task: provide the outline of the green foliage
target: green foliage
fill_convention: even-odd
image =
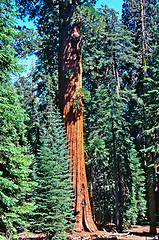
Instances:
[[[113,120],[111,115],[112,115],[110,88],[113,91],[112,85],[110,85],[110,79],[97,89],[92,99],[91,112],[89,120],[90,124],[90,135],[88,141],[88,158],[90,162],[92,171],[94,199],[95,201],[96,214],[101,216],[100,221],[105,222],[114,220],[115,212],[115,203],[114,192],[115,190],[113,157],[115,153],[116,158],[118,175],[118,184],[119,198],[120,214],[123,218],[123,227],[126,227],[136,223],[138,217],[144,216],[146,207],[145,196],[144,173],[141,167],[140,160],[137,156],[130,133],[128,120],[127,119],[127,113],[125,104],[121,101],[123,93],[120,91],[120,98],[119,99],[114,91],[112,94],[113,106]],[[113,145],[112,122],[114,122],[113,126],[115,134],[115,143],[116,149],[114,153]],[[94,193],[98,192],[98,194]]]
[[[87,89],[83,88],[81,88],[77,90],[73,97],[74,98],[74,102],[73,106],[75,110],[76,109],[77,112],[80,112],[81,108],[83,102],[89,102],[90,100],[90,93]]]
[[[37,183],[35,190],[35,200],[36,208],[33,214],[34,220],[33,226],[36,227],[37,225],[37,231],[46,233],[49,239],[66,239],[65,230],[73,227],[73,199],[73,192],[72,183],[70,179],[70,175],[71,167],[69,164],[69,159],[68,150],[66,146],[65,133],[64,135],[63,124],[58,111],[54,111],[53,113],[48,113],[47,115],[41,131],[41,145],[40,149],[38,153],[36,173],[37,173],[36,181]]]
[[[18,26],[16,29],[17,31],[17,33],[15,37],[16,44],[15,47],[16,52],[16,56],[18,56],[18,58],[25,58],[30,55],[33,54],[39,50],[40,46],[40,40],[36,32],[32,29],[26,28],[25,26],[23,27]]]
[[[73,73],[71,70],[72,69],[67,68],[66,70],[65,68],[65,76],[66,82],[69,82],[70,78]]]
[[[135,46],[133,42],[133,38],[130,31],[127,30],[124,25],[122,25],[118,19],[117,14],[114,9],[109,9],[106,5],[100,9],[96,13],[96,15],[90,11],[87,21],[87,12],[84,12],[83,20],[82,29],[82,40],[83,78],[84,87],[91,91],[91,92],[98,87],[98,85],[101,81],[107,77],[107,72],[112,67],[112,63],[118,65],[118,74],[122,81],[123,85],[130,86],[132,79],[132,69],[137,67],[136,60],[137,54],[135,50]],[[92,20],[89,22],[90,18]]]
[[[39,122],[38,119],[39,114],[38,111],[39,106],[38,101],[36,94],[36,88],[34,83],[33,80],[34,69],[32,68],[30,73],[29,73],[27,77],[20,77],[14,82],[14,86],[18,95],[20,96],[20,101],[28,116],[28,118],[25,122],[27,130],[26,133],[27,140],[30,147],[30,150],[32,154],[37,155],[37,148],[39,136],[38,131]]]
[[[9,1],[4,0],[0,0],[0,14],[1,12],[0,19],[0,79],[4,81],[8,76],[9,74],[9,72],[17,71],[18,69],[17,60],[14,56],[15,52],[14,44],[15,42],[14,38],[16,34],[15,25],[16,24],[15,19],[16,14],[15,13],[15,6],[13,1],[7,2]]]
[[[134,134],[138,135],[138,140],[137,149],[140,150],[142,149],[141,153],[143,161],[144,161],[146,154],[143,153],[150,152],[155,162],[156,161],[158,154],[157,146],[158,142],[157,134],[158,130],[156,128],[158,124],[158,85],[158,59],[157,55],[158,49],[157,38],[158,30],[158,22],[157,17],[158,7],[157,1],[153,1],[146,0],[143,9],[144,14],[143,18],[144,24],[144,36],[141,36],[142,29],[141,28],[140,11],[141,13],[140,5],[140,1],[133,1],[125,0],[123,7],[123,22],[132,32],[136,36],[134,42],[138,50],[138,61],[141,67],[133,71],[136,79],[134,82],[133,86],[137,93],[139,98],[140,103],[134,112],[134,118],[133,120],[135,124],[133,128]],[[143,66],[142,60],[145,54],[146,61],[146,66]],[[144,45],[145,53],[143,56],[142,47],[142,42]],[[143,69],[145,69],[146,73],[144,77],[143,73]],[[149,138],[149,144],[145,144]]]
[[[158,64],[156,64],[156,62],[158,63],[158,56],[154,55],[154,60],[152,64],[148,67],[147,72],[148,77],[143,82],[147,87],[146,86],[146,91],[141,97],[143,100],[143,113],[144,117],[142,123],[144,130],[142,133],[142,137],[145,141],[146,142],[145,146],[142,146],[141,152],[144,159],[144,157],[146,153],[150,153],[153,160],[150,165],[155,164],[159,165],[158,164],[158,156],[159,152],[158,145],[158,135],[159,127],[158,129],[159,111],[158,113],[159,107],[159,100],[158,96],[159,88],[159,81],[158,83],[159,71]]]
[[[1,168],[0,180],[0,229],[2,232],[6,232],[6,236],[9,238],[12,234],[16,233],[15,225],[20,227],[24,225],[24,215],[29,212],[29,208],[32,208],[31,204],[26,202],[25,199],[26,195],[29,191],[31,186],[28,178],[30,173],[29,167],[31,163],[32,159],[27,150],[26,146],[26,142],[25,135],[26,127],[24,123],[27,117],[24,111],[21,107],[18,97],[13,89],[7,84],[1,84],[0,87],[0,170]]]
[[[90,91],[92,99],[90,103],[85,105],[84,117],[85,137],[87,162],[92,171],[92,175],[93,193],[94,199],[92,200],[95,210],[96,220],[105,223],[108,221],[115,221],[115,198],[114,193],[115,189],[114,166],[114,156],[115,156],[117,167],[117,180],[119,200],[118,204],[120,213],[120,219],[122,227],[127,227],[133,223],[137,222],[138,217],[144,216],[146,208],[145,193],[145,180],[144,173],[131,136],[132,106],[138,99],[133,88],[133,71],[138,67],[136,60],[137,53],[135,49],[134,39],[129,31],[119,22],[115,11],[104,6],[95,13],[90,9],[88,16],[88,24],[87,21],[87,13],[88,9],[84,12],[82,29],[86,34],[83,35],[83,66],[84,86]],[[113,146],[113,131],[115,136],[115,150]],[[139,184],[135,188],[136,180]],[[113,104],[113,110],[111,104],[111,100]],[[135,169],[139,172],[136,174]],[[91,17],[91,24],[89,20]]]
[[[40,101],[39,107],[42,112],[45,109],[47,102],[46,100],[48,95],[50,94],[48,90],[49,90],[48,85],[51,86],[52,91],[54,98],[54,102],[58,103],[57,102],[58,91],[57,93],[58,85],[58,48],[59,44],[58,41],[59,27],[58,12],[58,8],[53,6],[51,1],[46,1],[42,7],[41,5],[42,8],[41,12],[42,12],[37,19],[36,23],[37,29],[40,39],[40,43],[39,50],[41,51],[37,51],[36,56],[37,54],[38,59],[33,77],[37,92],[37,96],[39,97],[39,103]],[[66,74],[67,78],[69,78],[70,73],[67,69]]]
[[[15,37],[17,33],[15,29],[16,25],[16,8],[14,2],[10,1],[1,0],[0,3],[0,59],[0,119],[0,231],[4,233],[7,239],[16,239],[14,235],[18,230],[22,230],[26,225],[25,216],[32,208],[32,204],[30,202],[26,202],[26,195],[29,193],[31,185],[29,178],[30,172],[31,174],[30,167],[32,161],[32,157],[29,152],[27,146],[27,142],[25,137],[26,131],[26,127],[25,123],[28,119],[26,113],[22,107],[19,97],[13,89],[9,80],[11,73],[20,71],[20,67],[17,63],[17,59],[15,57],[16,52],[15,47]]]
[[[30,54],[37,49],[38,49],[38,43],[37,34],[32,30],[24,28],[17,27],[16,16],[17,18],[17,8],[15,5],[15,1],[0,0],[0,14],[1,12],[0,19],[0,77],[3,81],[7,80],[11,72],[12,73],[16,73],[21,71],[25,69],[24,68],[18,64],[18,57],[27,56],[25,55]]]
[[[135,43],[138,50],[138,62],[140,66],[134,73],[136,80],[133,86],[140,100],[140,104],[138,104],[138,108],[134,107],[134,117],[133,122],[135,123],[133,126],[133,135],[136,136],[136,149],[138,150],[138,154],[141,158],[141,162],[144,170],[147,175],[147,197],[148,201],[149,211],[148,215],[150,223],[150,231],[155,232],[156,219],[155,206],[155,195],[154,188],[157,192],[157,178],[155,183],[153,163],[156,170],[157,170],[156,166],[158,154],[158,128],[156,128],[158,124],[158,115],[156,114],[158,111],[158,81],[156,78],[156,74],[158,71],[158,65],[155,64],[156,59],[158,63],[156,52],[157,52],[157,35],[158,22],[157,18],[158,6],[157,1],[153,1],[145,0],[143,5],[143,1],[133,1],[125,0],[123,7],[123,21],[132,32],[135,36]],[[157,209],[157,203],[156,206]]]

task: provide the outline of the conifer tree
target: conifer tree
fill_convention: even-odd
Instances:
[[[144,175],[140,184],[140,200],[142,199],[142,205],[132,213],[130,201],[134,198],[139,202],[135,196],[128,193],[131,188],[129,184],[128,172],[133,172],[133,159],[129,156],[135,156],[134,163],[140,165],[139,160],[136,155],[130,155],[134,148],[133,141],[130,136],[130,126],[129,122],[131,118],[131,102],[137,97],[132,90],[130,77],[133,65],[135,69],[135,59],[136,53],[134,49],[133,39],[130,32],[122,25],[118,21],[116,13],[113,9],[109,9],[106,5],[96,12],[89,6],[83,10],[82,21],[83,19],[83,31],[87,33],[83,36],[84,68],[83,72],[84,78],[84,86],[91,91],[92,101],[89,105],[86,105],[86,112],[87,140],[87,161],[91,166],[93,177],[93,193],[98,192],[97,199],[95,196],[95,207],[103,222],[115,220],[115,211],[114,207],[115,197],[107,197],[111,200],[107,209],[108,201],[106,195],[110,196],[115,190],[112,186],[111,182],[116,180],[116,213],[117,229],[121,229],[122,225],[125,226],[137,221],[137,218],[140,214],[144,216],[145,210],[145,205],[144,194],[142,194],[141,189],[144,185],[143,181]],[[139,171],[139,176],[144,174],[140,166]],[[112,101],[111,99],[110,92],[112,92]],[[110,166],[109,171],[106,166]],[[123,35],[127,37],[124,40]],[[113,162],[116,164],[115,169]],[[117,179],[115,180],[114,173]],[[136,189],[133,194],[136,194]],[[89,23],[91,18],[91,25]],[[111,104],[113,108],[111,111]],[[108,170],[109,175],[106,174]],[[106,190],[108,187],[109,191]]]
[[[14,86],[18,95],[22,96],[21,97],[20,101],[28,116],[28,121],[25,122],[27,129],[26,135],[28,143],[29,144],[31,153],[35,155],[36,157],[37,153],[37,150],[39,142],[39,123],[38,119],[39,113],[38,114],[39,104],[39,100],[37,97],[37,90],[36,86],[34,82],[34,69],[32,68],[30,73],[25,77],[20,77],[14,82]]]
[[[0,44],[0,116],[0,231],[4,233],[7,238],[12,238],[15,233],[17,232],[15,227],[21,229],[25,226],[24,215],[28,212],[32,205],[26,202],[26,195],[29,191],[31,185],[28,178],[30,173],[29,167],[32,160],[27,148],[27,144],[25,136],[26,130],[25,121],[27,120],[27,116],[20,103],[19,97],[13,89],[13,87],[10,82],[10,74],[19,70],[20,68],[15,57],[14,38],[16,34],[15,27],[15,7],[14,2],[10,1],[0,0],[0,10],[1,14],[0,19],[0,35],[1,39]]]
[[[68,150],[66,147],[66,143],[62,120],[61,120],[59,112],[56,110],[52,112],[48,112],[45,116],[45,120],[41,128],[40,148],[37,156],[36,179],[37,184],[35,188],[35,202],[36,208],[33,214],[34,222],[32,226],[37,227],[38,231],[46,233],[49,239],[66,239],[65,230],[73,227],[73,210],[74,206],[73,199],[74,195],[72,182],[70,179],[70,169],[73,167],[69,165],[69,159]]]
[[[29,179],[30,170],[29,167],[31,163],[31,157],[28,152],[26,146],[26,139],[25,137],[26,127],[24,123],[27,118],[25,111],[21,107],[18,97],[12,87],[7,84],[0,84],[0,105],[1,119],[0,130],[1,134],[0,145],[0,154],[1,158],[0,165],[1,172],[0,181],[0,186],[1,196],[0,200],[1,204],[0,211],[0,228],[2,232],[5,232],[7,237],[8,237],[14,233],[16,233],[15,228],[16,225],[20,227],[24,225],[24,219],[23,215],[29,212],[29,207],[31,207],[30,203],[26,203],[25,198],[30,186]]]
[[[98,194],[94,194],[96,206],[96,213],[101,215],[100,220],[104,223],[115,220],[115,199],[113,195],[115,188],[114,165],[113,161],[116,161],[117,186],[118,202],[118,222],[119,220],[118,231],[121,227],[126,227],[136,223],[138,217],[144,216],[146,208],[145,195],[143,190],[145,189],[144,182],[144,173],[141,167],[140,159],[137,157],[137,153],[133,144],[133,141],[130,135],[130,127],[127,117],[127,111],[123,102],[118,102],[117,94],[115,92],[112,94],[112,101],[108,81],[99,86],[92,100],[90,120],[90,134],[88,142],[89,155],[88,157],[91,161],[91,165],[93,181],[93,193],[98,192]],[[113,109],[111,107],[111,100],[113,103]],[[121,99],[123,94],[121,90]],[[111,112],[113,111],[113,115],[111,117]]]
[[[9,3],[5,0],[1,0],[0,3],[0,13],[1,11],[0,20],[0,40],[1,38],[0,45],[0,77],[2,82],[2,80],[4,81],[5,79],[8,80],[9,73],[14,71],[18,70],[17,60],[14,56],[15,52],[14,43],[15,43],[14,38],[16,34],[15,27],[16,22],[15,21],[15,17],[16,15],[15,10],[15,6],[13,2],[11,0]]]
[[[134,128],[140,140],[140,145],[139,149],[142,150],[142,161],[146,161],[147,182],[148,194],[149,212],[150,228],[150,232],[154,233],[156,232],[155,207],[155,200],[154,189],[155,191],[154,182],[154,170],[152,166],[153,162],[153,151],[151,145],[153,144],[151,143],[152,135],[150,134],[152,127],[151,108],[150,106],[155,106],[154,101],[151,97],[152,86],[152,82],[155,83],[153,91],[156,92],[158,87],[157,88],[158,83],[151,78],[149,78],[149,73],[152,77],[152,71],[147,71],[149,67],[148,66],[152,64],[153,60],[153,53],[155,49],[156,41],[156,37],[154,37],[156,30],[157,25],[156,16],[158,6],[156,1],[150,1],[147,0],[143,1],[124,1],[123,10],[123,22],[130,28],[131,24],[131,31],[136,35],[136,39],[135,43],[138,48],[138,63],[140,64],[140,68],[135,72],[137,83],[133,85],[138,95],[143,101],[136,117],[138,124],[138,130]],[[130,15],[126,15],[129,11]],[[158,121],[156,117],[154,121]],[[156,122],[152,124],[155,126]],[[154,31],[151,30],[154,29]]]

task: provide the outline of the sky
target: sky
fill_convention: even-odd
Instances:
[[[106,5],[110,8],[114,8],[118,13],[119,11],[119,19],[121,16],[122,8],[123,0],[97,0],[97,2],[95,6],[96,8],[100,8],[101,5]],[[19,20],[18,22],[19,22],[21,26],[27,25],[28,28],[35,28],[33,22],[25,20],[27,21],[24,22]]]
[[[95,7],[98,8],[100,8],[101,5],[106,5],[110,8],[114,8],[118,13],[119,11],[119,18],[121,18],[121,16],[123,0],[98,0]],[[26,69],[26,72],[23,73],[22,76],[26,76],[29,71],[31,68],[32,64],[34,65],[36,61],[36,60],[35,56],[33,56],[26,59],[22,59],[20,62],[28,67]],[[29,28],[34,28],[35,30],[35,27],[33,23],[34,22],[28,22],[27,20],[24,22],[23,22],[19,20],[19,24],[22,26],[25,25]]]
[[[123,0],[98,0],[96,4],[96,8],[98,8],[102,5],[106,5],[110,8],[112,8],[116,10],[118,13],[119,11],[119,16],[121,17],[122,8]]]

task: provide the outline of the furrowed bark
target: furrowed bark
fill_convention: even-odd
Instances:
[[[76,222],[75,227],[76,231],[81,231],[85,228],[91,232],[97,230],[92,218],[92,215],[88,192],[86,174],[84,154],[83,129],[83,115],[82,102],[80,98],[79,100],[78,109],[75,110],[74,103],[77,99],[76,98],[77,93],[80,94],[80,88],[82,88],[82,65],[80,47],[80,24],[77,19],[76,22],[72,24],[71,21],[73,15],[74,7],[78,5],[80,1],[75,1],[71,4],[61,1],[59,6],[61,26],[60,27],[60,34],[59,57],[59,98],[60,108],[63,115],[63,119],[67,130],[67,138],[70,149],[70,160],[73,164],[73,172],[71,176],[75,193],[75,214]]]

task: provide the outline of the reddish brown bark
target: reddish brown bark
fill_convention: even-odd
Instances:
[[[75,225],[76,231],[81,231],[85,228],[91,232],[97,230],[97,229],[93,221],[87,185],[86,173],[84,155],[83,128],[83,115],[82,102],[80,102],[78,111],[74,107],[75,96],[77,92],[82,86],[82,66],[80,50],[80,41],[79,34],[80,36],[79,22],[77,21],[73,24],[71,24],[71,20],[75,6],[79,5],[79,1],[74,1],[71,5],[60,0],[60,19],[62,23],[60,29],[59,61],[59,92],[60,108],[63,115],[63,119],[67,130],[67,138],[70,149],[70,160],[73,164],[73,173],[71,177],[73,182],[74,192],[75,190],[75,213],[76,223]]]

